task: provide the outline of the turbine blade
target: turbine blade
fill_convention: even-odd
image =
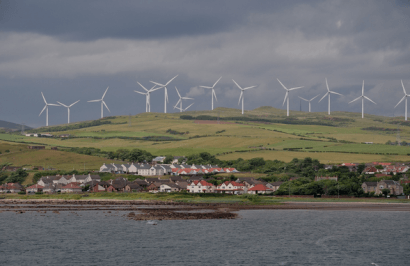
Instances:
[[[59,106],[61,105],[55,104],[46,104],[49,106]]]
[[[342,96],[344,95],[341,94],[333,91],[329,91],[330,93],[335,94]]]
[[[311,101],[318,97],[320,94],[316,95],[318,96],[313,97],[310,101]]]
[[[212,90],[213,96],[214,96],[216,101],[217,101],[217,99],[216,94],[214,90]]]
[[[181,97],[181,99],[190,100],[194,100],[194,98],[185,97]]]
[[[151,92],[164,88],[163,87],[159,87],[155,88],[155,85],[153,88],[148,91]]]
[[[68,107],[71,107],[80,101],[81,100],[79,100],[75,102]]]
[[[243,96],[243,90],[241,90],[240,97],[239,96],[238,106],[240,103],[241,99]]]
[[[179,97],[181,98],[181,96],[176,86],[175,88]]]
[[[185,108],[183,111],[185,111],[193,105],[195,103],[192,103],[192,104]]]
[[[213,89],[215,87],[218,82],[219,82],[222,77],[222,75],[214,84],[212,87]]]
[[[65,105],[65,104],[63,104],[61,102],[57,101],[62,106],[66,107],[67,109],[69,106]],[[71,106],[70,106],[71,107]]]
[[[350,102],[349,103],[349,104],[354,102],[362,98],[362,96],[359,96],[359,97],[355,99]]]
[[[327,78],[325,78],[327,90],[330,91],[327,80]]]
[[[212,87],[204,86],[198,86],[202,88],[212,89]]]
[[[305,87],[303,86],[299,87],[297,87],[289,89],[289,91],[299,89]]]
[[[165,84],[166,87],[171,81],[172,83],[172,79],[173,80],[179,75],[177,75],[174,77]]]
[[[138,82],[137,82],[144,90],[148,92],[148,91],[143,85]],[[154,87],[155,87],[155,86],[154,85]]]
[[[134,92],[144,95],[148,94],[147,93],[136,91],[134,89]]]
[[[320,102],[330,93],[328,92],[318,101]]]
[[[109,87],[108,86],[102,97],[103,100],[107,92]]]
[[[279,79],[277,79],[278,81],[282,86],[285,90],[288,90]]]
[[[181,99],[179,99],[174,107],[175,109],[181,101]]]
[[[407,95],[404,85],[402,79],[401,82],[403,89],[405,95]]]
[[[366,96],[364,96],[364,98],[370,101],[375,104],[376,104],[376,103]]]
[[[242,91],[242,89],[232,78],[233,82],[237,85],[238,89],[239,87]]]
[[[364,81],[363,79],[362,92],[362,96],[364,96]]]
[[[405,95],[397,104],[394,108],[395,108],[408,96]]]
[[[298,95],[299,98],[305,101],[309,102],[309,100],[303,98],[299,96]]]
[[[44,102],[47,104],[46,100],[42,92],[41,92]]]
[[[166,86],[162,84],[156,82],[150,81],[152,83],[156,85],[161,87],[161,88]]]
[[[242,90],[246,90],[251,89],[257,87],[255,86],[249,86],[251,87],[247,87]]]
[[[98,102],[103,100],[100,99],[98,100],[92,100],[87,102]]]
[[[287,89],[286,88],[286,92],[283,104],[282,107],[284,105],[288,97],[289,93]]]
[[[110,110],[104,101],[102,101],[104,105],[107,109],[110,113]]]
[[[39,116],[40,116],[47,107],[47,106],[46,104],[40,113]]]

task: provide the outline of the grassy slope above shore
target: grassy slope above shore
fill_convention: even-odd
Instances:
[[[0,139],[25,143],[38,143],[50,146],[71,147],[92,147],[101,149],[105,151],[114,151],[121,148],[128,149],[138,148],[146,150],[156,155],[172,155],[179,156],[205,152],[217,155],[221,159],[229,159],[263,157],[267,159],[289,161],[295,158],[311,157],[319,160],[323,163],[362,162],[379,161],[408,161],[410,152],[410,147],[383,145],[388,141],[395,141],[398,127],[391,123],[402,122],[402,118],[392,118],[369,115],[364,119],[360,119],[360,114],[345,112],[333,112],[330,117],[324,113],[309,113],[292,111],[290,118],[286,118],[285,111],[269,107],[262,107],[251,111],[246,111],[244,117],[251,119],[264,119],[273,123],[243,121],[239,123],[233,121],[229,124],[197,124],[192,120],[186,120],[180,119],[180,113],[163,114],[159,113],[145,113],[132,116],[130,125],[128,116],[111,117],[103,119],[112,123],[90,127],[56,132],[50,132],[55,135],[69,134],[75,138],[68,139],[27,137],[18,135],[0,134]],[[238,109],[218,108],[213,111],[195,111],[183,113],[192,116],[207,115],[225,117],[243,117]],[[401,140],[410,140],[410,126],[404,125],[399,128]],[[166,141],[135,139],[139,137],[155,137],[174,138]],[[270,148],[276,150],[255,150],[259,147]],[[360,142],[373,142],[378,145],[365,145]],[[169,129],[175,130],[177,134],[170,134]],[[288,149],[298,149],[298,151],[288,151]],[[251,152],[237,152],[251,150]],[[45,127],[43,132],[48,132]]]

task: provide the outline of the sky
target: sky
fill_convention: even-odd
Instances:
[[[64,1],[50,0],[32,0],[0,1],[0,119],[35,127],[44,126],[46,121],[45,114],[39,115],[44,106],[42,91],[48,103],[62,102],[67,105],[81,100],[71,108],[71,122],[96,119],[100,117],[100,104],[87,101],[101,98],[106,88],[110,87],[104,99],[111,112],[104,110],[104,115],[134,115],[145,111],[145,96],[133,92],[142,89],[137,82],[148,88],[153,85],[150,81],[164,83],[178,74],[168,87],[169,99],[168,112],[178,112],[173,107],[178,100],[175,86],[185,96],[195,98],[184,102],[184,107],[194,102],[190,110],[209,110],[211,106],[211,91],[198,86],[212,86],[217,79],[222,78],[215,88],[217,99],[215,107],[240,108],[238,101],[240,92],[232,78],[242,87],[257,86],[244,92],[245,111],[264,106],[286,109],[283,103],[285,91],[276,79],[279,79],[287,88],[305,86],[290,93],[290,110],[300,110],[299,96],[310,99],[320,94],[312,103],[312,112],[327,111],[327,100],[317,102],[326,92],[325,78],[327,78],[330,89],[344,96],[331,95],[331,111],[361,112],[361,102],[347,103],[361,95],[363,79],[366,95],[378,104],[365,102],[365,113],[388,116],[404,116],[404,104],[394,107],[404,95],[401,80],[410,94],[410,0],[354,0],[308,1],[210,0],[204,1],[172,0],[133,1],[79,0]],[[49,125],[67,123],[67,108],[51,106],[49,110]],[[151,93],[151,112],[164,112],[164,89]],[[308,105],[302,101],[302,110],[307,111]]]

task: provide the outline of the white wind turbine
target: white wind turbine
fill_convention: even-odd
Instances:
[[[103,107],[105,106],[108,111],[110,112],[109,108],[108,107],[104,101],[105,100],[103,100],[107,92],[109,87],[107,87],[107,88],[103,95],[101,99],[88,101],[89,102],[101,102],[101,118],[103,118]]]
[[[327,95],[328,97],[328,115],[330,115],[330,98],[331,94],[334,94],[338,95],[343,96],[342,94],[332,91],[330,91],[328,84],[327,79],[325,78],[327,90],[326,94],[319,100],[319,102],[323,100]]]
[[[279,79],[277,79],[278,81],[286,91],[286,92],[284,100],[283,105],[284,105],[286,101],[287,103],[287,116],[289,116],[289,93],[290,91],[298,89],[303,88],[303,85],[302,87],[298,87],[287,89]]]
[[[157,86],[155,85],[149,90],[148,90],[142,85],[138,82],[137,83],[147,92],[143,93],[145,92],[135,91],[134,89],[135,92],[146,96],[146,112],[150,112],[150,93],[156,90],[161,89],[159,88],[154,88]]]
[[[194,104],[193,102],[192,104],[187,107],[184,109],[178,107],[174,107],[177,109],[181,111],[182,112],[184,112]]]
[[[57,101],[60,105],[67,108],[68,110],[68,125],[70,122],[70,108],[74,105],[80,101],[80,100],[77,101],[68,106],[62,103]]]
[[[45,103],[45,105],[41,112],[40,112],[39,116],[44,112],[42,111],[46,110],[46,126],[48,126],[48,106],[60,106],[57,104],[51,104],[47,103],[45,98],[42,92],[41,92],[43,99]]]
[[[218,82],[219,82],[222,77],[220,77],[214,84],[212,87],[204,86],[199,86],[202,88],[210,89],[212,90],[211,95],[211,99],[212,103],[211,106],[211,110],[215,109],[214,108],[214,103],[213,101],[214,97],[217,102],[217,99],[214,88]]]
[[[364,94],[364,81],[363,79],[362,91],[362,95],[350,102],[349,103],[349,104],[354,102],[360,99],[362,100],[362,118],[364,118],[364,99],[366,99],[375,104],[376,104],[376,103],[366,96]]]
[[[318,95],[309,100],[306,99],[298,96],[299,98],[303,100],[308,102],[309,104],[309,112],[311,112],[311,101],[318,97],[320,95]]]
[[[395,107],[396,108],[404,99],[405,101],[405,118],[406,122],[408,119],[407,104],[407,97],[410,96],[406,91],[402,80],[401,79],[402,88],[403,86],[404,96],[398,103]]]
[[[150,81],[152,83],[159,86],[158,90],[160,88],[164,88],[164,113],[167,113],[167,109],[166,105],[168,101],[168,98],[167,87],[165,86],[169,85],[170,82],[175,79],[178,75],[177,75],[174,77],[165,84],[161,84],[156,82]]]
[[[233,79],[233,81],[236,85],[241,91],[238,103],[239,106],[240,103],[242,98],[242,114],[244,114],[244,91],[252,88],[254,88],[257,86],[252,86],[244,88],[241,88]]]
[[[182,100],[194,100],[193,98],[185,97],[181,97],[181,96],[176,86],[175,88],[179,97],[179,100],[178,101],[174,107],[174,109],[176,108],[179,109],[181,113],[183,109],[182,108]],[[178,104],[180,104],[180,107],[178,108],[177,107]],[[190,107],[192,105],[191,103]]]

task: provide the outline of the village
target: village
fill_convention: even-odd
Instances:
[[[131,193],[135,192],[158,193],[180,192],[189,193],[219,193],[235,195],[250,194],[266,194],[275,195],[286,181],[267,182],[266,180],[252,177],[252,173],[242,173],[235,168],[223,167],[216,165],[189,165],[185,163],[178,164],[178,160],[182,157],[175,157],[171,164],[163,164],[165,157],[156,157],[150,162],[136,163],[132,162],[120,164],[103,164],[97,172],[80,175],[43,175],[35,184],[25,187],[18,183],[6,183],[0,186],[0,193],[38,194],[69,193],[85,193],[104,192]],[[404,197],[403,185],[410,184],[410,181],[405,174],[410,168],[407,164],[399,163],[384,163],[375,162],[366,164],[361,175],[377,177],[380,181],[364,181],[361,185],[364,194],[375,196],[383,195],[388,196]],[[360,164],[350,163],[344,163],[339,165],[323,165],[325,170],[343,167],[352,172],[356,172]],[[316,175],[313,182],[328,180],[338,182],[338,176],[322,176]],[[102,180],[99,174],[116,174],[116,179]],[[15,171],[20,167],[8,166],[2,170]],[[216,174],[231,174],[230,176],[214,178]],[[400,180],[392,180],[395,175],[401,175]],[[296,181],[299,177],[292,177],[289,181]],[[233,175],[241,173],[240,178]]]

